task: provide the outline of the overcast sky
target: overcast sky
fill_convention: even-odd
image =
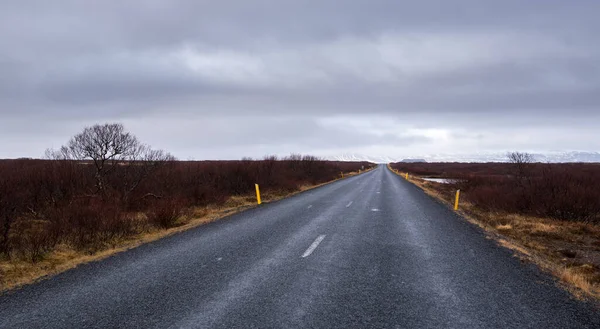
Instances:
[[[422,0],[418,1],[380,0],[168,0],[156,1],[2,0],[0,8],[0,158],[42,157],[46,148],[62,146],[73,134],[94,123],[121,122],[144,142],[169,151],[181,159],[236,159],[244,156],[259,157],[268,154],[308,153],[321,156],[353,153],[407,157],[438,153],[450,154],[520,150],[535,152],[571,150],[600,151],[600,0]]]

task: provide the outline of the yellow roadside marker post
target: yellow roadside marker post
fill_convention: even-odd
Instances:
[[[255,185],[257,200],[257,204],[259,205],[261,204],[261,200],[259,186],[260,185],[256,184]]]
[[[341,174],[341,178],[344,178],[344,175],[342,171]]]
[[[409,174],[407,172],[405,176],[406,180],[410,179],[409,178]]]
[[[459,207],[460,191],[461,190],[457,190],[455,200],[454,210],[457,211]]]

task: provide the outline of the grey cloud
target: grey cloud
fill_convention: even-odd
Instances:
[[[370,0],[340,2],[333,0],[314,1],[310,0],[198,1],[191,0],[173,1],[82,2],[65,0],[52,3],[40,0],[36,1],[9,1],[4,3],[3,20],[7,26],[16,26],[5,30],[5,34],[19,34],[31,40],[43,37],[58,37],[58,42],[71,37],[80,41],[71,45],[71,49],[97,46],[103,49],[116,46],[129,48],[139,46],[147,47],[168,46],[189,41],[199,41],[221,45],[236,45],[253,43],[249,38],[274,38],[282,42],[314,41],[315,39],[328,40],[347,34],[376,34],[383,30],[396,29],[445,29],[449,27],[467,29],[487,27],[523,27],[565,30],[588,30],[587,23],[595,21],[594,9],[600,8],[595,0],[568,2],[560,0],[539,0],[524,2],[516,0],[498,1],[465,0],[461,1],[430,0],[420,1]]]
[[[98,103],[105,103],[109,104],[118,101],[144,100],[149,101],[166,97],[179,97],[192,94],[220,93],[219,86],[214,84],[187,76],[185,72],[177,69],[173,71],[157,71],[151,67],[138,67],[135,63],[131,66],[124,65],[105,67],[91,67],[78,74],[65,74],[65,71],[57,72],[50,72],[37,86],[40,93],[50,101],[61,104],[70,105],[84,105]]]
[[[516,1],[474,0],[450,1],[439,0],[413,1],[380,0],[318,1],[277,0],[171,1],[6,1],[0,3],[0,120],[28,122],[21,135],[8,128],[0,130],[0,139],[11,140],[19,136],[20,142],[0,155],[11,156],[19,149],[31,156],[40,155],[38,143],[24,142],[23,135],[40,138],[45,130],[56,132],[60,126],[76,127],[98,121],[158,121],[163,117],[175,122],[164,127],[163,141],[155,141],[168,150],[181,147],[181,157],[192,156],[195,148],[222,147],[215,155],[240,152],[239,146],[270,154],[291,147],[299,150],[346,149],[348,144],[367,149],[405,144],[411,147],[445,147],[441,138],[404,134],[401,129],[418,128],[450,131],[447,138],[500,147],[501,143],[480,129],[503,129],[509,133],[526,126],[543,135],[548,126],[560,124],[565,133],[580,126],[590,130],[588,137],[594,138],[590,122],[600,119],[600,45],[596,43],[600,2],[592,0],[569,1],[557,0]],[[373,120],[397,121],[398,131],[376,134],[371,131],[353,129],[342,119],[337,127],[323,127],[318,119],[333,117],[369,117]],[[178,127],[187,122],[201,125],[203,121],[214,125],[184,133]],[[151,127],[133,125],[141,134],[152,140]],[[543,148],[545,141],[523,144]],[[562,147],[573,148],[575,142],[567,140]]]
[[[367,147],[377,145],[414,145],[430,143],[432,139],[422,136],[413,136],[409,135],[401,136],[387,133],[383,134],[374,134],[373,132],[355,131],[329,125],[325,126],[312,119],[297,117],[261,118],[245,116],[238,121],[233,121],[222,118],[207,118],[197,121],[191,121],[182,125],[178,122],[163,121],[162,124],[168,127],[172,123],[180,126],[175,131],[171,129],[148,131],[146,137],[142,132],[141,137],[159,144],[165,140],[179,141],[177,145],[181,154],[186,149],[194,149],[201,153],[217,146],[225,151],[229,148],[237,148],[250,150],[255,146],[265,147],[280,155],[302,151],[308,152],[321,147],[334,148],[342,148],[350,146],[359,147]],[[134,129],[139,125],[133,122],[129,125]],[[257,154],[246,154],[254,156]]]
[[[237,114],[241,108],[267,114],[287,109],[321,114],[325,106],[329,114],[374,112],[391,114],[430,111],[437,113],[453,113],[487,111],[515,111],[537,115],[540,109],[557,114],[594,113],[600,104],[600,68],[597,62],[579,62],[571,65],[562,60],[535,64],[504,63],[425,74],[414,78],[407,84],[394,83],[370,83],[357,79],[352,80],[340,79],[335,85],[310,89],[289,90],[275,85],[266,87],[228,85],[224,83],[191,76],[180,68],[175,68],[171,71],[145,67],[124,66],[91,68],[82,73],[69,75],[60,70],[58,75],[49,74],[38,85],[40,93],[52,101],[66,106],[94,103],[112,103],[116,101],[154,101],[190,98],[199,106],[192,110],[200,113],[213,112],[218,106],[220,114]]]

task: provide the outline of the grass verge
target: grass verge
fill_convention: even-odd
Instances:
[[[468,202],[461,201],[458,213],[467,220],[483,229],[502,246],[515,251],[515,255],[524,260],[534,263],[557,278],[561,286],[569,291],[578,298],[600,302],[600,228],[596,225],[578,222],[571,222],[506,213],[500,213],[485,211],[478,209]],[[454,190],[451,185],[424,181],[419,176],[409,175],[408,181],[420,188],[427,194],[452,208],[454,200]],[[403,174],[393,170],[388,166],[394,173],[404,178]]]
[[[191,209],[177,220],[177,226],[167,229],[147,229],[135,236],[122,239],[115,239],[92,252],[85,252],[64,244],[44,255],[42,259],[34,263],[23,259],[0,259],[0,293],[36,282],[76,267],[79,265],[104,259],[113,255],[165,237],[209,223],[248,209],[256,207],[256,195],[245,195],[243,196],[232,196],[222,205],[211,205],[204,207],[195,207]],[[339,178],[322,184],[300,186],[299,190],[294,192],[266,192],[261,195],[263,203],[273,202],[343,179]],[[344,179],[360,174],[358,172],[344,173]],[[373,169],[369,169],[361,172],[362,174]]]

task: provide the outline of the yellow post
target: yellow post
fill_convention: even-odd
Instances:
[[[359,169],[358,171],[359,175],[361,173],[361,169]]]
[[[405,177],[408,181],[409,177],[409,175],[410,174],[406,173]]]
[[[261,204],[261,200],[259,186],[260,185],[256,184],[255,185],[257,200],[257,204],[259,205]]]
[[[341,174],[341,178],[344,178],[344,175],[342,171]]]
[[[460,190],[457,190],[456,195],[454,209],[455,211],[458,210],[459,206],[460,192]]]

